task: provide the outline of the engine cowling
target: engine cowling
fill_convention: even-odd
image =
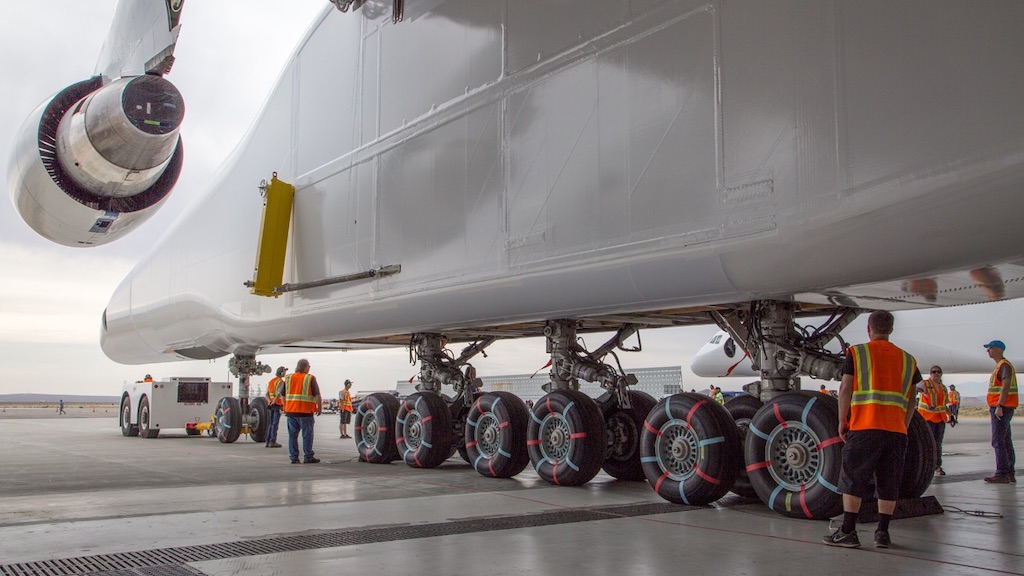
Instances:
[[[179,133],[184,114],[184,104],[180,92],[166,79],[154,74],[118,79],[103,86],[101,76],[73,84],[39,106],[26,121],[19,132],[9,170],[11,199],[20,215],[33,230],[54,242],[75,247],[102,245],[122,236],[137,225],[152,216],[169,195],[180,174],[183,158],[183,150]]]

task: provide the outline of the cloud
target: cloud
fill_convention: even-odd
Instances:
[[[112,292],[131,267],[131,262],[84,250],[28,246],[0,241],[0,268],[8,272],[6,281],[0,283],[0,325],[7,327],[0,332],[0,346],[9,342],[50,344],[77,344],[96,343],[98,339],[100,316]]]

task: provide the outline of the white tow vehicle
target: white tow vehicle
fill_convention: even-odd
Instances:
[[[122,395],[119,422],[124,436],[141,436],[145,438],[156,438],[162,429],[185,429],[189,435],[197,435],[201,432],[197,424],[209,422],[219,399],[232,396],[232,382],[213,382],[208,377],[172,377],[165,381],[143,381],[126,384]]]

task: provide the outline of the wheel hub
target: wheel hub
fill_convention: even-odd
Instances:
[[[422,442],[423,429],[421,419],[417,413],[411,412],[406,416],[405,437],[405,441],[408,447],[413,450],[418,449]]]
[[[681,480],[693,474],[696,468],[699,451],[699,440],[693,430],[684,421],[672,420],[663,425],[656,447],[660,467],[665,471],[675,480]]]
[[[820,441],[810,429],[806,429],[800,421],[791,421],[781,425],[771,432],[766,447],[768,459],[771,463],[770,472],[776,482],[790,490],[796,490],[812,481],[817,477],[821,463],[818,448]]]
[[[567,458],[571,443],[570,438],[571,431],[569,427],[569,423],[556,414],[550,414],[544,421],[542,426],[541,435],[542,442],[541,445],[544,456],[551,461],[558,462]]]

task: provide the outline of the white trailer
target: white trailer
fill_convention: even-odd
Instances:
[[[122,395],[119,422],[124,436],[141,436],[147,438],[157,438],[161,429],[185,429],[190,436],[200,434],[196,424],[209,422],[220,398],[232,396],[232,382],[213,382],[208,377],[173,377],[163,381],[141,381],[125,385]]]

